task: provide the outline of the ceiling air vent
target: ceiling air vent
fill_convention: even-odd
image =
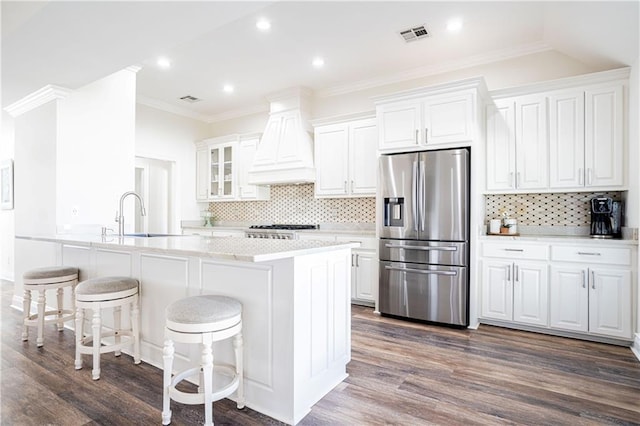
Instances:
[[[178,99],[185,101],[185,102],[194,103],[202,100],[200,99],[190,95],[186,95],[186,96],[181,97]]]
[[[403,38],[406,42],[410,42],[424,38],[430,36],[424,25],[423,25],[401,31],[399,33]]]

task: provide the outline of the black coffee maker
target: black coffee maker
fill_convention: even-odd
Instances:
[[[622,206],[622,202],[613,200],[612,198],[601,196],[591,198],[591,224],[590,233],[592,238],[621,238]]]

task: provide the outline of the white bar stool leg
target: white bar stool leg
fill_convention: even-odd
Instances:
[[[233,338],[233,344],[235,355],[236,373],[239,379],[238,388],[236,392],[237,398],[237,409],[243,409],[245,405],[244,395],[243,374],[243,340],[242,333],[240,332]]]
[[[93,363],[92,376],[93,380],[98,380],[100,377],[100,356],[101,334],[101,308],[97,305],[94,310],[93,318],[92,322],[93,340]]]
[[[22,340],[27,342],[28,338],[28,327],[25,322],[29,319],[30,314],[31,302],[31,290],[25,289],[23,299],[23,325]]]
[[[116,345],[121,343],[121,306],[116,306],[113,308],[114,322],[114,330],[115,334],[114,338],[114,342]],[[121,351],[122,350],[118,349],[114,351],[114,355],[117,357],[121,355]]]
[[[37,347],[42,347],[44,340],[44,328],[45,306],[45,290],[41,288],[38,292],[37,307],[38,312],[37,327],[37,337],[36,341]]]
[[[132,303],[131,316],[131,322],[133,337],[133,352],[134,364],[140,364],[141,361],[140,356],[140,338],[139,333],[140,326],[139,303],[139,299],[137,295]]]
[[[61,287],[57,289],[57,312],[58,318],[57,325],[58,331],[63,331],[64,326],[64,322],[62,320],[62,316],[63,316],[62,312],[63,308],[63,288]]]
[[[213,426],[213,415],[212,411],[213,405],[213,365],[212,342],[210,337],[204,337],[203,341],[202,362],[202,373],[204,377],[204,390],[205,426]]]
[[[75,338],[76,342],[75,349],[75,369],[77,370],[82,369],[82,361],[80,349],[83,343],[83,336],[84,314],[84,310],[81,306],[76,309],[75,328]]]
[[[168,338],[165,342],[163,350],[163,400],[162,423],[164,425],[168,425],[171,421],[170,398],[169,391],[171,386],[172,370],[174,351],[173,341]]]

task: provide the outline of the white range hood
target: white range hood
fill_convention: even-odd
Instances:
[[[248,173],[249,184],[258,185],[308,183],[315,182],[316,173],[314,168],[312,131],[307,115],[310,93],[309,89],[298,87],[274,94],[268,97],[270,104],[270,116],[256,152],[253,163]]]

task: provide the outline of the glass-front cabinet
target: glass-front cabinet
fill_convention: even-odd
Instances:
[[[209,198],[232,198],[234,195],[234,183],[235,179],[233,161],[233,148],[231,144],[227,144],[209,148],[210,164],[210,175]]]

